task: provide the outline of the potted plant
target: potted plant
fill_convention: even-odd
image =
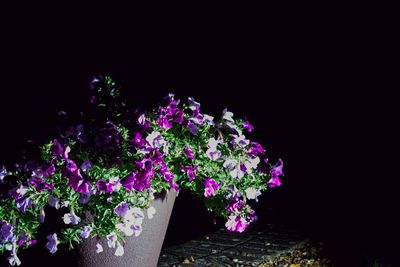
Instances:
[[[133,115],[124,101],[120,100],[120,90],[109,76],[99,76],[90,81],[91,101],[97,108],[86,123],[66,127],[59,137],[41,146],[41,161],[27,161],[25,165],[18,165],[14,170],[0,169],[0,185],[9,188],[0,200],[0,251],[4,253],[11,265],[20,265],[18,251],[35,245],[40,225],[45,224],[52,211],[57,211],[57,219],[63,224],[60,231],[46,233],[45,246],[51,254],[55,254],[61,245],[78,248],[77,264],[84,266],[156,266],[175,197],[183,187],[195,195],[203,199],[207,208],[226,219],[226,228],[231,231],[242,232],[257,217],[248,202],[256,200],[263,190],[282,185],[278,176],[283,175],[281,159],[277,165],[271,165],[265,156],[265,150],[259,143],[248,140],[244,133],[253,131],[253,127],[247,120],[235,119],[232,113],[225,109],[219,119],[202,113],[199,104],[192,97],[182,104],[171,93],[166,99],[164,104],[150,111]]]

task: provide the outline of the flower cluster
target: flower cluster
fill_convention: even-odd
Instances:
[[[235,119],[233,113],[225,109],[218,119],[201,112],[201,105],[192,98],[182,104],[171,93],[163,105],[148,112],[136,115],[135,119],[120,123],[111,120],[95,121],[95,125],[81,124],[69,127],[68,134],[64,133],[42,146],[42,159],[35,162],[31,161],[22,168],[10,171],[3,166],[0,170],[0,185],[6,186],[11,176],[18,181],[8,189],[8,196],[0,200],[0,251],[7,252],[10,265],[19,265],[18,249],[27,248],[35,244],[38,227],[46,221],[45,207],[64,211],[60,220],[65,226],[59,233],[48,233],[46,246],[50,253],[56,253],[59,244],[66,244],[71,247],[92,236],[105,237],[109,249],[114,249],[116,257],[124,254],[123,240],[127,237],[136,237],[142,233],[142,220],[156,218],[156,210],[151,206],[155,194],[165,190],[179,191],[184,188],[203,199],[207,208],[226,218],[226,229],[242,233],[256,217],[254,210],[249,206],[249,201],[256,200],[263,190],[281,185],[280,178],[283,174],[283,163],[280,159],[278,165],[270,165],[265,155],[265,150],[259,143],[249,140],[244,133],[253,131],[253,127],[248,120]],[[90,85],[92,93],[91,102],[104,106],[105,93],[112,101],[112,107],[126,107],[118,103],[119,90],[111,78],[100,76],[93,79]],[[104,249],[99,242],[96,246],[96,252],[101,253]]]

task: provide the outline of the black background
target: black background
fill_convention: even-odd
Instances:
[[[392,260],[397,248],[391,244],[396,240],[397,226],[393,216],[398,210],[395,181],[399,176],[391,170],[396,163],[392,138],[396,122],[396,99],[390,90],[397,88],[387,82],[395,70],[386,68],[391,63],[391,56],[387,51],[392,39],[391,33],[385,30],[390,21],[378,24],[379,11],[369,12],[362,10],[337,13],[324,7],[285,7],[278,10],[259,7],[200,8],[178,7],[169,10],[159,7],[144,10],[132,7],[119,10],[106,6],[100,10],[93,6],[70,10],[66,8],[54,7],[58,12],[37,11],[23,5],[6,11],[1,25],[0,96],[0,161],[9,164],[18,159],[26,139],[35,140],[40,144],[54,135],[57,111],[62,109],[75,112],[87,104],[86,93],[88,81],[91,75],[99,73],[110,74],[123,87],[131,105],[148,107],[155,104],[170,92],[175,92],[178,98],[193,96],[207,113],[218,116],[225,106],[237,116],[245,116],[256,126],[252,137],[264,144],[272,161],[283,158],[285,165],[285,175],[282,188],[265,193],[259,209],[274,210],[274,216],[284,222],[304,229],[314,236],[328,241],[340,258],[346,258],[355,254]],[[186,214],[174,215],[174,221],[189,225],[195,223]]]

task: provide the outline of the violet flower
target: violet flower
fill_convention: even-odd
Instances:
[[[50,149],[50,154],[54,156],[59,156],[63,155],[64,149],[63,151],[62,145],[57,141],[59,140],[55,139],[52,144],[51,148]]]
[[[96,185],[101,193],[102,192],[110,193],[114,192],[116,185],[116,184],[108,182],[102,179],[101,179],[96,182]]]
[[[206,180],[205,178],[204,185],[205,189],[204,192],[204,196],[207,198],[215,195],[217,190],[219,186],[219,185],[215,180],[211,178],[207,178]]]
[[[54,254],[58,250],[57,246],[59,243],[56,232],[55,234],[49,235],[47,237],[48,241],[46,245],[46,247],[50,252],[50,253]]]
[[[13,232],[13,225],[6,222],[0,222],[1,227],[0,230],[0,243],[2,243],[3,244],[7,242],[11,242],[14,238],[15,236]]]
[[[88,159],[84,160],[84,161],[80,167],[80,168],[83,172],[87,172],[93,165],[92,162]]]
[[[118,216],[120,217],[124,217],[129,209],[129,205],[125,202],[121,202],[121,203],[117,205],[114,209],[114,213]]]
[[[51,195],[50,195],[48,199],[48,202],[50,206],[55,208],[58,209],[60,208],[60,199]]]
[[[166,142],[159,132],[155,131],[151,132],[146,138],[146,140],[151,147],[152,148],[159,148],[165,145],[166,143]]]
[[[198,169],[198,166],[185,166],[181,168],[181,171],[186,173],[188,175],[189,179],[190,182],[194,180],[196,177],[196,173]]]
[[[194,159],[194,154],[192,150],[188,147],[185,147],[183,150],[185,154],[187,157],[188,158],[192,160]]]
[[[249,132],[252,132],[254,129],[253,125],[251,125],[249,121],[246,119],[243,121],[243,128]]]
[[[245,231],[245,230],[249,224],[245,219],[240,217],[241,216],[229,216],[229,218],[225,225],[226,227],[229,231],[233,231],[241,233]]]
[[[197,135],[199,131],[197,125],[190,120],[187,123],[186,127],[193,135]]]
[[[80,234],[81,237],[86,239],[87,238],[89,237],[91,232],[92,232],[93,228],[90,226],[84,226]]]
[[[259,143],[255,142],[251,142],[251,146],[247,153],[252,157],[256,157],[257,155],[265,153],[265,150]]]
[[[279,161],[279,163],[277,165],[273,166],[271,170],[270,169],[271,178],[268,182],[268,186],[272,188],[275,187],[279,186],[282,184],[279,178],[279,175],[284,175],[283,170],[283,162],[280,158]]]

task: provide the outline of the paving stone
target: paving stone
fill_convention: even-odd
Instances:
[[[305,237],[299,231],[283,228],[285,226],[268,224],[264,225],[260,224],[253,224],[253,226],[248,228],[245,232],[241,234],[230,232],[225,229],[220,229],[201,238],[195,239],[180,245],[164,249],[160,257],[158,266],[174,266],[178,267],[182,266],[186,267],[191,266],[201,267],[202,266],[226,266],[235,267],[256,266],[267,259],[271,259],[290,250],[304,241]],[[186,263],[181,263],[185,259],[192,259]]]

